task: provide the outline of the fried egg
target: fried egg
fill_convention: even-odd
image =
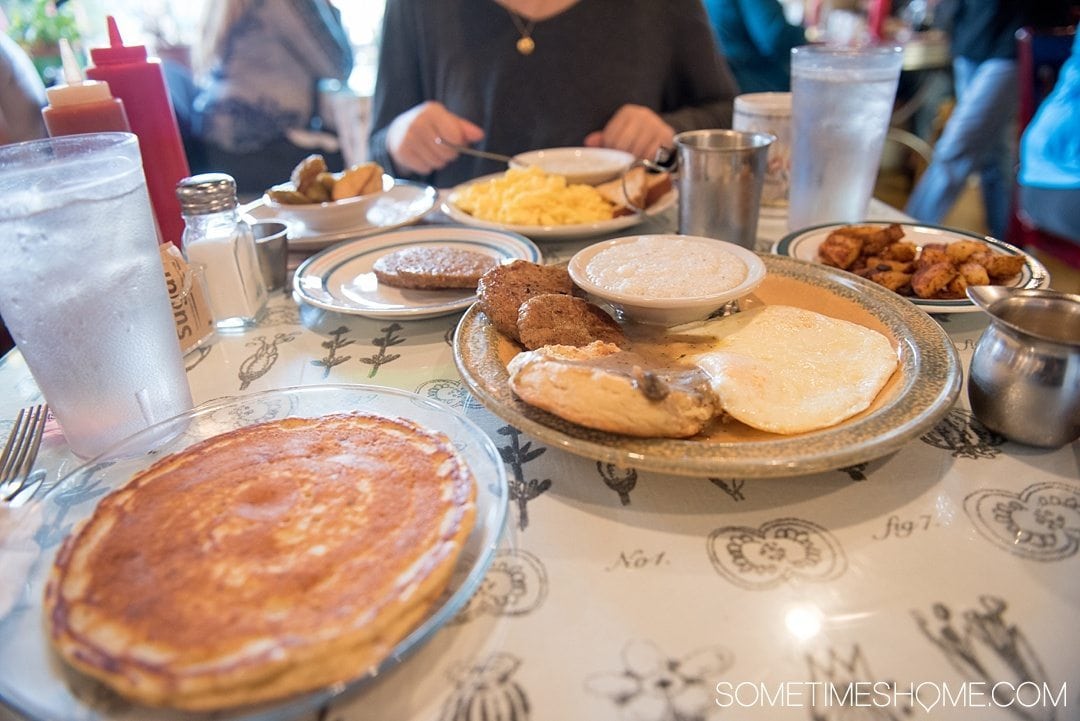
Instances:
[[[897,351],[883,334],[860,325],[791,306],[769,305],[706,323],[692,332],[716,336],[713,348],[694,357],[694,361],[707,375],[720,406],[729,416],[755,428],[779,434],[793,434],[830,427],[868,408],[899,365]]]

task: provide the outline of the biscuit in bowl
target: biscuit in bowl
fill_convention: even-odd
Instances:
[[[475,521],[476,480],[447,437],[405,419],[353,412],[314,418],[290,418],[253,425],[210,438],[161,459],[101,501],[90,518],[67,538],[57,555],[46,589],[44,607],[49,639],[64,660],[134,702],[192,710],[212,710],[276,699],[355,678],[378,664],[424,617],[445,588]]]

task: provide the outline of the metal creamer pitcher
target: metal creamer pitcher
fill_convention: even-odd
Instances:
[[[998,286],[972,286],[967,289],[967,295],[993,318],[979,340],[970,363],[968,394],[973,413],[987,427],[1014,441],[1041,447],[1059,447],[1080,437],[1080,295],[1044,290],[1014,290]]]

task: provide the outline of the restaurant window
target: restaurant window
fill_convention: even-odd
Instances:
[[[187,64],[190,58],[190,49],[197,37],[199,20],[205,3],[219,0],[192,0],[188,2],[169,0],[45,0],[0,0],[0,30],[13,33],[15,24],[31,22],[57,24],[47,19],[56,16],[56,8],[60,8],[63,16],[74,18],[74,28],[66,31],[77,53],[86,61],[88,48],[108,45],[106,15],[114,16],[126,44],[145,44],[154,55]],[[385,0],[330,0],[341,10],[343,23],[349,33],[355,51],[355,68],[349,82],[350,88],[359,95],[369,95],[374,86],[377,55],[377,43],[383,15]],[[48,85],[59,79],[59,75],[48,65],[54,60],[59,65],[58,49],[45,45],[31,46],[25,46],[32,57],[41,56],[44,79]],[[53,32],[53,28],[41,27],[42,34]]]

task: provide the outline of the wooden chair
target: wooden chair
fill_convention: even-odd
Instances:
[[[1019,86],[1018,137],[1021,135],[1056,82],[1059,70],[1070,55],[1076,32],[1076,25],[1051,28],[1022,28],[1016,32],[1017,41]],[[1014,191],[1012,216],[1006,239],[1015,245],[1041,250],[1073,267],[1080,268],[1080,245],[1041,229],[1019,208],[1018,193]]]

